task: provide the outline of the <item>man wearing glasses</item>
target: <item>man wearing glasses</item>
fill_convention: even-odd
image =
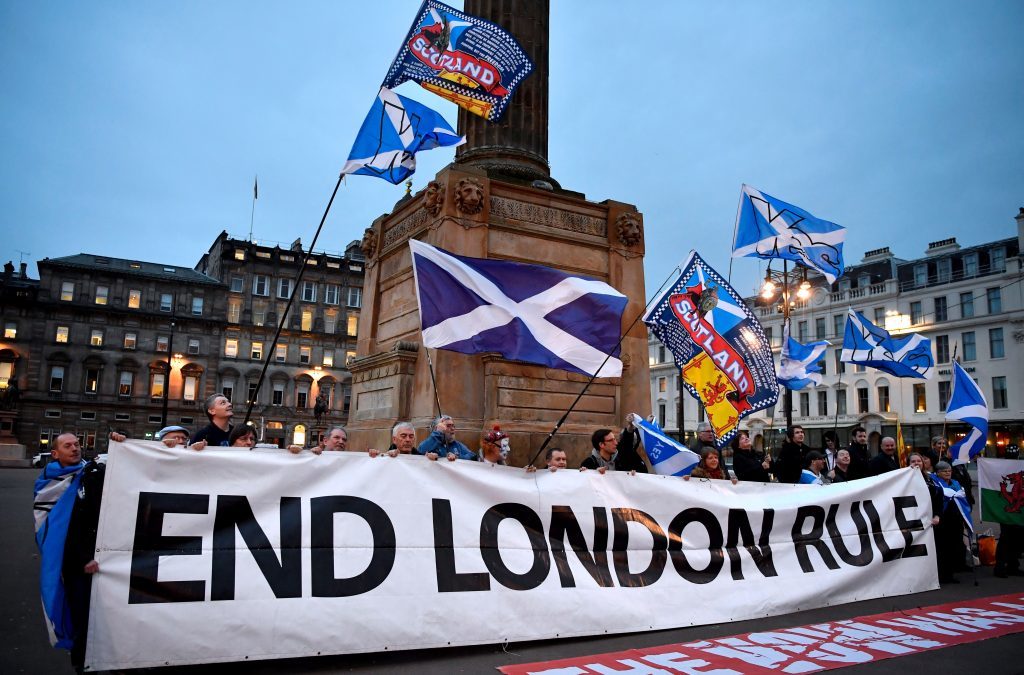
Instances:
[[[586,469],[596,469],[602,474],[609,470],[616,470],[615,463],[617,455],[617,439],[613,431],[609,429],[599,429],[592,434],[592,443],[593,449],[591,455],[584,459],[580,466],[581,470]]]

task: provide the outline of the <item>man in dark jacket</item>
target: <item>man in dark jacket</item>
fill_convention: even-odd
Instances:
[[[795,425],[786,431],[786,440],[783,444],[776,462],[776,474],[780,482],[795,484],[799,482],[807,453],[812,449],[804,444],[805,433],[803,427],[799,425]]]
[[[884,437],[881,441],[881,451],[869,461],[868,470],[869,476],[877,476],[887,472],[897,470],[899,465],[896,455],[896,442],[894,438],[890,437]]]
[[[850,464],[847,474],[847,479],[852,480],[863,478],[868,476],[868,466],[869,458],[867,444],[867,431],[861,426],[856,426],[851,433],[852,440],[848,448],[851,458]]]

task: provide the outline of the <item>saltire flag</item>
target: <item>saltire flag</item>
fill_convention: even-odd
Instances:
[[[443,146],[456,146],[465,142],[465,138],[458,135],[439,113],[420,103],[382,87],[358,133],[348,159],[341,172],[345,174],[374,176],[398,185],[415,171],[415,153]]]
[[[254,178],[254,200],[258,200],[258,176],[257,176],[255,177]]]
[[[704,404],[718,447],[722,447],[737,431],[740,420],[755,412],[775,405],[778,398],[778,385],[772,352],[762,327],[740,295],[695,252],[691,251],[678,277],[664,293],[654,301],[643,319],[648,327],[672,353],[677,366],[682,370],[683,383],[689,393]]]
[[[684,476],[689,475],[699,462],[700,456],[667,436],[656,423],[642,419],[639,415],[633,414],[630,418],[640,434],[644,450],[655,472],[660,475]]]
[[[40,552],[40,589],[45,618],[51,643],[56,647],[70,650],[73,646],[74,630],[69,606],[66,597],[62,573],[64,548],[76,495],[85,463],[65,467],[55,461],[46,465],[34,484],[34,501],[35,539]]]
[[[934,375],[934,359],[931,352],[930,340],[918,334],[913,334],[900,338],[893,338],[889,332],[872,324],[863,314],[850,308],[847,320],[841,356],[841,361],[871,367],[898,377],[907,377],[929,379]]]
[[[617,378],[623,372],[620,358],[621,318],[627,302],[626,296],[604,282],[533,264],[459,256],[416,240],[410,241],[423,338],[425,347],[468,353],[498,352],[505,358],[588,375]]]
[[[930,477],[933,483],[941,489],[943,494],[943,505],[942,510],[944,514],[948,508],[951,500],[956,506],[965,523],[970,534],[973,538],[974,530],[970,504],[967,499],[964,486],[960,486],[958,490],[953,488],[953,479],[948,484],[935,474],[931,474]]]
[[[979,457],[977,464],[982,516],[983,521],[1024,526],[1024,459],[1002,459]]]
[[[819,385],[822,380],[821,368],[819,364],[826,349],[832,345],[827,341],[812,342],[804,345],[791,337],[789,323],[784,326],[783,342],[778,373],[778,379],[779,383],[791,390],[799,390],[811,385]]]
[[[382,85],[392,89],[411,79],[428,90],[491,122],[499,121],[518,84],[533,70],[533,63],[515,39],[498,25],[455,9],[435,0],[426,0],[420,8]]]
[[[737,215],[733,257],[781,258],[793,261],[820,272],[832,283],[844,273],[843,248],[846,232],[844,227],[816,217],[801,208],[775,198],[743,183]]]
[[[953,380],[952,393],[946,410],[945,419],[965,422],[972,427],[971,432],[951,447],[950,452],[954,465],[966,464],[983,450],[987,442],[987,431],[989,414],[986,400],[979,386],[955,360],[953,366]]]

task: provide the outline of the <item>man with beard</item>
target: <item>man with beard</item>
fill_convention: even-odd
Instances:
[[[848,447],[851,459],[849,468],[847,472],[847,480],[854,480],[868,476],[868,463],[869,461],[867,443],[867,430],[860,426],[856,426],[851,433],[852,440]]]
[[[804,444],[805,432],[802,426],[796,425],[786,431],[786,439],[783,443],[776,464],[776,474],[780,482],[795,484],[800,481],[807,454],[812,449]]]
[[[418,447],[417,452],[431,460],[436,460],[443,455],[450,461],[461,459],[473,461],[477,460],[477,455],[460,442],[455,439],[455,424],[453,418],[448,415],[442,415],[435,420],[432,434]]]

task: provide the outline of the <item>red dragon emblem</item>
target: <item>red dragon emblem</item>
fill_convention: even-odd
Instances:
[[[1004,509],[1008,513],[1020,513],[1024,507],[1024,471],[1021,471],[1003,476],[1000,485],[1000,490],[1002,497],[1008,502]]]

